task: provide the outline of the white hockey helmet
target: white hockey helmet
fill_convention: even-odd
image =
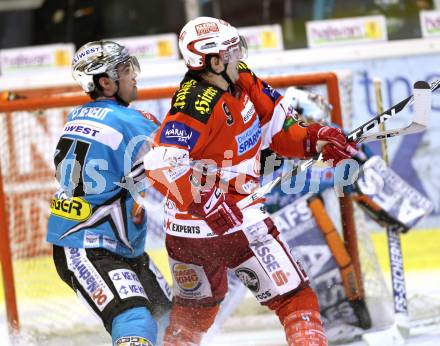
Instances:
[[[290,87],[285,90],[284,99],[289,100],[295,109],[305,120],[313,122],[318,122],[329,123],[331,115],[332,107],[322,96],[316,93],[306,90],[299,89],[294,87]]]
[[[130,64],[136,74],[140,73],[140,67],[136,57],[130,56],[126,48],[113,41],[92,41],[82,46],[75,54],[72,61],[72,76],[85,92],[90,92],[94,91],[96,87],[92,76],[103,74],[105,73],[110,78],[115,81],[119,80],[119,76],[116,67],[120,64],[125,63]]]
[[[181,31],[179,37],[179,49],[188,68],[194,70],[201,70],[206,68],[206,55],[218,55],[226,63],[235,61],[245,59],[247,55],[247,45],[244,37],[240,36],[236,28],[232,26],[227,22],[220,19],[209,17],[198,17],[188,22]]]

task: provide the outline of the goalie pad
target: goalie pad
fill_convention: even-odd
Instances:
[[[324,233],[320,228],[308,204],[311,194],[307,194],[280,209],[271,215],[280,233],[280,237],[290,250],[294,257],[298,258],[310,278],[310,282],[319,300],[321,316],[326,327],[335,330],[336,326],[349,325],[363,328],[364,324],[353,307],[353,302],[361,301],[357,299],[349,299],[346,294],[345,285],[340,268],[337,262],[348,264],[347,257],[339,253],[337,261],[328,244]],[[342,336],[335,331],[333,342]]]
[[[356,315],[360,322],[360,326],[365,329],[370,328],[372,324],[370,315],[366,306],[361,279],[357,274],[348,251],[345,246],[342,238],[337,231],[332,221],[326,211],[322,200],[317,196],[312,196],[308,201],[309,208],[310,208],[319,228],[323,234],[330,250],[336,262],[340,269],[341,277],[344,287],[345,292]]]
[[[363,299],[361,284],[357,276],[349,254],[344,244],[343,240],[337,231],[332,221],[328,215],[320,198],[316,196],[312,196],[308,201],[309,208],[310,208],[319,228],[323,234],[334,258],[341,271],[341,275],[346,294],[349,300]]]
[[[406,232],[417,224],[421,219],[429,214],[433,208],[432,202],[425,197],[418,191],[405,182],[401,177],[390,168],[386,164],[379,156],[373,156],[362,166],[362,170],[355,185],[358,194],[352,197],[375,221],[384,226],[391,226],[395,231]]]

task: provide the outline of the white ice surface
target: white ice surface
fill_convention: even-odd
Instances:
[[[284,338],[284,334],[275,316],[255,316],[255,322],[247,320],[248,325],[241,322],[239,317],[233,317],[225,324],[225,330],[215,337],[209,346],[277,346],[286,345]],[[102,327],[97,327],[96,333],[84,335],[70,335],[66,337],[60,336],[53,337],[37,343],[28,336],[25,335],[11,343],[8,337],[5,317],[4,313],[0,313],[0,345],[5,346],[53,346],[58,345],[71,346],[90,345],[99,346],[110,345],[110,339],[105,334]],[[411,272],[406,275],[407,289],[410,296],[413,295],[430,296],[440,300],[440,270],[428,272]],[[440,324],[435,324],[428,327],[419,327],[411,330],[411,334],[405,341],[404,345],[417,346],[440,346]],[[375,335],[370,334],[369,340],[369,344],[363,341],[357,341],[339,345],[348,346],[393,346],[398,344],[389,340],[390,332],[382,332]],[[244,330],[239,330],[242,325]],[[425,309],[429,309],[428,305]]]

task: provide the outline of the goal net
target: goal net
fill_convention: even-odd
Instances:
[[[20,93],[23,99],[0,102],[0,217],[5,212],[5,216],[0,224],[2,237],[0,241],[2,247],[1,256],[3,279],[0,283],[0,295],[7,303],[0,307],[0,315],[7,319],[13,329],[20,330],[21,338],[38,344],[51,338],[87,335],[86,344],[97,344],[110,341],[97,319],[83,304],[79,304],[77,296],[58,278],[51,259],[51,246],[45,240],[51,198],[57,186],[54,176],[53,153],[70,109],[87,101],[77,89],[51,89]],[[389,323],[388,317],[392,309],[391,300],[378,265],[366,223],[358,224],[360,242],[357,241],[353,211],[350,198],[346,197],[335,202],[342,203],[342,208],[336,208],[334,217],[338,222],[349,252],[358,271],[362,273],[370,311],[383,311],[376,314],[378,318],[385,317],[383,323]],[[339,81],[335,73],[313,73],[296,76],[283,76],[268,78],[268,82],[274,87],[280,89],[290,86],[300,86],[312,89],[326,98],[333,105],[332,120],[339,125],[349,122],[351,110],[351,74],[346,72]],[[134,107],[145,109],[161,118],[167,111],[170,98],[175,87],[139,89],[139,97]],[[152,249],[163,270],[167,271],[163,248]],[[240,319],[245,315],[252,319],[256,312],[252,308],[245,313],[240,312]],[[377,317],[373,313],[373,324]]]

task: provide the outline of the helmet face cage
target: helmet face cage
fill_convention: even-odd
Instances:
[[[115,81],[120,79],[121,77],[118,71],[118,67],[122,66],[121,70],[124,71],[125,67],[123,66],[128,66],[128,70],[130,73],[134,73],[136,76],[139,75],[140,71],[140,65],[136,57],[134,56],[130,56],[127,60],[120,63],[115,66],[111,71],[111,72],[113,76],[111,78]]]
[[[117,81],[120,77],[118,73],[117,66],[121,64],[129,64],[134,73],[139,74],[140,70],[139,64],[136,58],[129,55],[126,48],[112,41],[94,41],[82,46],[75,55],[72,62],[72,74],[74,79],[80,84],[84,91],[88,92],[92,92],[96,87],[93,81],[93,76],[103,74],[107,74],[112,80]]]
[[[228,47],[227,49],[219,52],[219,54],[221,58],[225,64],[230,63],[235,61],[239,61],[245,59],[247,56],[247,43],[244,37],[240,35],[239,37],[239,41],[238,43]]]
[[[303,113],[299,115],[307,124],[314,123],[319,123],[325,125],[327,125],[331,123],[330,114],[323,111],[324,112],[318,112],[306,113],[304,110]]]
[[[298,106],[300,109],[300,114],[303,119],[306,123],[310,123],[315,122],[323,124],[331,124],[331,118],[332,106],[326,102],[324,98],[320,95],[310,91],[299,90],[297,91],[298,99]]]

